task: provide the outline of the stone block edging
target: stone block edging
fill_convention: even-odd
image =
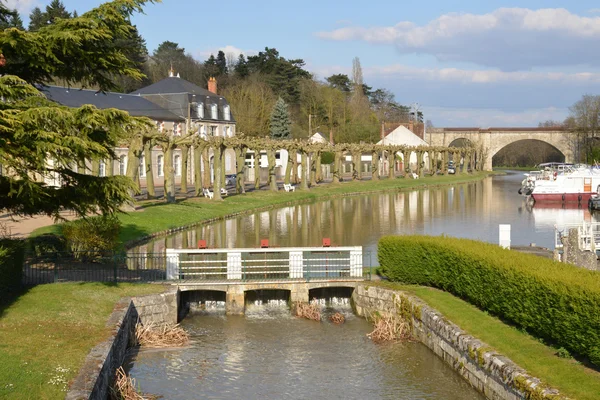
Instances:
[[[135,334],[135,326],[138,320],[154,324],[172,324],[177,322],[179,295],[177,288],[169,288],[163,293],[121,299],[115,306],[106,324],[111,330],[110,337],[93,348],[87,356],[76,377],[73,381],[66,395],[65,400],[103,400],[107,398],[117,370],[124,362],[127,350]]]
[[[388,315],[399,315],[408,321],[414,337],[429,348],[489,399],[513,400],[518,399],[554,399],[568,399],[556,390],[547,386],[506,357],[498,353],[490,346],[465,332],[419,298],[405,292],[360,283],[352,296],[357,314],[361,316],[375,312]]]

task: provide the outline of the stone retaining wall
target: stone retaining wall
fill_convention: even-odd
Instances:
[[[354,304],[358,315],[367,317],[376,313],[399,316],[407,320],[411,327],[413,336],[428,347],[489,399],[499,400],[532,399],[565,399],[556,390],[543,386],[538,379],[531,376],[509,359],[495,352],[490,346],[467,334],[421,300],[404,292],[363,284],[359,284],[353,295]]]
[[[66,400],[105,400],[108,396],[117,369],[123,364],[127,350],[135,334],[135,326],[138,320],[146,324],[172,324],[177,323],[179,293],[178,289],[172,289],[164,293],[123,299],[117,303],[107,323],[107,327],[111,327],[111,334],[109,339],[94,347],[88,355],[76,378],[71,385],[69,391],[66,396]]]

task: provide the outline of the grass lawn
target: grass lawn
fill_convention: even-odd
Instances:
[[[532,375],[543,380],[549,385],[560,390],[562,394],[574,399],[585,400],[596,400],[600,398],[600,372],[586,367],[574,360],[561,358],[555,355],[557,350],[540,342],[535,338],[509,325],[468,303],[446,292],[426,287],[382,282],[377,284],[411,293],[423,300],[440,312],[449,320],[473,336],[483,341],[527,371]]]
[[[306,190],[300,190],[298,185],[295,192],[273,192],[266,190],[253,191],[243,195],[230,195],[220,202],[202,198],[179,199],[175,204],[168,204],[157,200],[139,203],[143,207],[141,211],[118,215],[122,225],[119,239],[123,243],[154,233],[182,226],[199,223],[214,218],[223,218],[236,213],[247,212],[263,208],[282,207],[291,203],[315,201],[338,196],[384,191],[415,189],[443,185],[463,183],[482,179],[494,173],[486,172],[477,173],[426,177],[417,180],[409,179],[386,179],[371,181],[343,182],[339,184],[325,184]],[[32,236],[50,232],[55,233],[60,233],[60,225],[52,225],[35,230]]]
[[[164,286],[145,284],[63,283],[36,286],[14,300],[9,304],[0,304],[0,399],[55,399],[64,398],[69,381],[74,378],[92,347],[106,339],[109,333],[105,326],[109,316],[118,300],[123,297],[162,292]]]

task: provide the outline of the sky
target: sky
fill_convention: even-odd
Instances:
[[[585,94],[600,94],[600,2],[584,0],[512,0],[430,0],[426,2],[399,0],[342,1],[330,0],[293,2],[256,0],[250,1],[205,2],[194,0],[164,0],[160,3],[145,5],[145,13],[134,16],[133,22],[145,39],[150,53],[164,40],[174,41],[200,61],[222,48],[226,53],[252,55],[267,47],[276,48],[284,58],[305,60],[308,70],[321,80],[335,73],[351,74],[353,57],[360,57],[365,83],[374,88],[387,88],[401,104],[416,106],[437,127],[500,127],[535,126],[548,119],[562,121],[569,113],[569,108]],[[18,8],[27,24],[29,12],[36,6],[44,8],[51,0],[4,0],[10,8]],[[104,2],[97,0],[62,0],[68,10],[76,9],[80,14]]]

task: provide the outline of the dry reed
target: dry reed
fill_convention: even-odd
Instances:
[[[119,400],[155,400],[161,397],[158,396],[140,393],[136,387],[135,379],[126,374],[122,367],[119,367],[116,372],[115,381],[111,391],[111,398]]]
[[[345,316],[342,314],[338,312],[335,313],[329,316],[329,319],[332,323],[337,324],[341,324],[345,322]]]
[[[141,346],[154,348],[173,347],[181,347],[187,345],[189,342],[189,334],[182,328],[178,324],[174,325],[166,325],[156,326],[151,324],[149,325],[143,325],[139,322],[136,326],[136,333],[135,335],[137,343]]]
[[[401,340],[405,341],[410,340],[411,336],[408,323],[407,323],[397,316],[385,315],[383,316],[379,315],[371,319],[372,319],[374,326],[374,330],[370,333],[366,335],[375,342],[381,342]]]
[[[315,303],[311,304],[301,303],[297,303],[295,308],[296,310],[296,316],[307,319],[311,320],[320,321],[321,317],[320,309],[319,305]]]

